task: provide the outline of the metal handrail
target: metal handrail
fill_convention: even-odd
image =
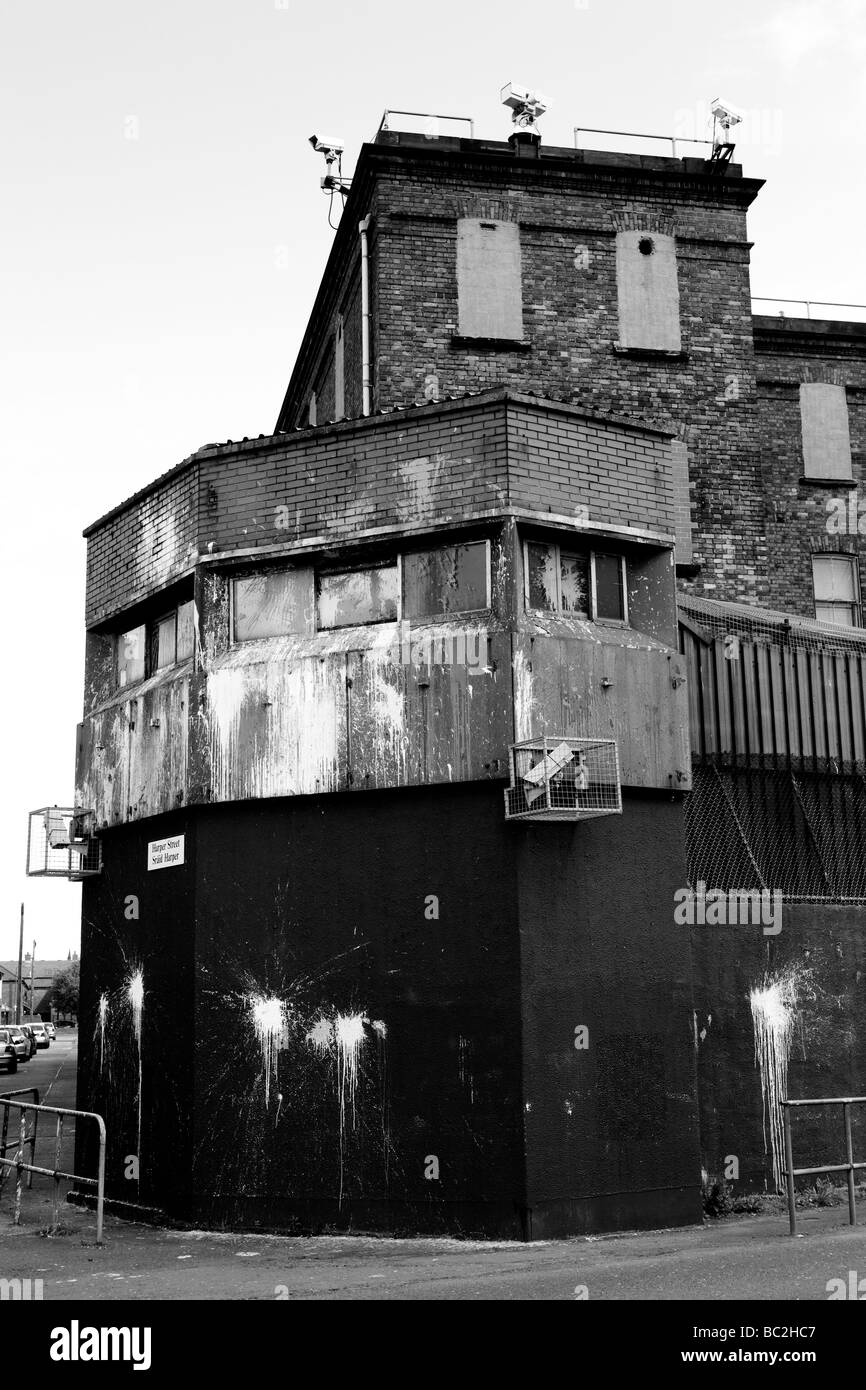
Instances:
[[[660,140],[671,143],[673,157],[678,159],[677,144],[697,144],[713,146],[714,142],[710,140],[688,137],[675,137],[667,135],[653,135],[642,132],[630,132],[584,127],[573,127],[573,136],[575,149],[579,149],[578,139],[579,133],[596,133],[638,139]]]
[[[9,1109],[4,1107],[3,1114],[2,1131],[0,1131],[0,1157],[5,1157],[7,1149],[13,1147],[17,1149],[20,1141],[16,1140],[13,1144],[7,1144]],[[37,1087],[30,1087],[4,1093],[4,1097],[8,1099],[25,1095],[33,1095],[35,1105],[39,1105],[39,1091]],[[37,1135],[38,1113],[34,1118],[34,1124],[32,1135],[25,1141],[31,1144],[31,1157],[35,1157],[35,1144]],[[28,1189],[32,1189],[32,1172],[28,1172]],[[4,1173],[0,1169],[0,1190],[2,1190]]]
[[[14,1224],[20,1225],[22,1186],[22,1173],[27,1170],[29,1177],[28,1186],[32,1186],[32,1174],[36,1173],[54,1178],[53,1209],[53,1226],[57,1226],[60,1182],[64,1179],[97,1187],[97,1225],[96,1244],[103,1244],[106,1128],[103,1118],[95,1113],[23,1101],[13,1098],[22,1092],[0,1094],[0,1103],[5,1107],[3,1128],[4,1144],[0,1165],[17,1170]],[[99,1156],[97,1177],[93,1178],[66,1172],[60,1168],[63,1122],[67,1116],[75,1118],[92,1119],[97,1123],[99,1134]],[[55,1167],[51,1169],[23,1161],[24,1144],[31,1144],[31,1158],[35,1158],[36,1125],[39,1113],[51,1113],[57,1116],[55,1152]],[[5,1144],[9,1105],[20,1109],[20,1132],[15,1159],[5,1158]],[[32,1135],[26,1135],[26,1114],[28,1110],[36,1111]]]
[[[803,299],[789,299],[778,297],[757,296],[751,295],[752,303],[776,303],[804,305],[806,309],[806,317],[811,318],[811,306],[866,309],[866,304],[860,304],[848,302],[819,301]]]
[[[474,138],[474,132],[475,124],[473,118],[449,115],[443,113],[421,112],[391,109],[386,109],[383,113],[376,135],[383,131],[389,131],[388,118],[392,116],[408,116],[421,119],[429,119],[455,121],[467,123],[470,128],[470,138]]]
[[[791,1237],[796,1235],[796,1216],[794,1179],[799,1176],[845,1171],[847,1175],[849,1210],[849,1225],[857,1226],[854,1177],[855,1170],[866,1169],[866,1162],[854,1162],[850,1106],[856,1104],[866,1104],[866,1096],[856,1097],[848,1097],[784,1100],[780,1102],[783,1113],[786,1165],[785,1170],[790,1232]],[[847,1159],[845,1163],[798,1169],[794,1168],[790,1115],[790,1110],[794,1108],[818,1107],[826,1105],[842,1105]]]

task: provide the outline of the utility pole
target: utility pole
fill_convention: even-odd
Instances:
[[[34,992],[34,968],[36,948],[36,941],[34,940],[32,944],[32,950],[30,966],[30,977],[29,1012],[31,1019],[33,1016]]]
[[[16,1023],[20,1025],[21,1019],[22,972],[23,958],[24,911],[24,904],[22,901],[20,909],[20,921],[19,944],[18,965],[16,995]]]

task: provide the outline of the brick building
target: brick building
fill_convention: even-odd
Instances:
[[[746,212],[762,186],[735,165],[382,132],[364,149],[273,435],[204,447],[88,529],[86,688],[75,795],[102,840],[103,872],[85,883],[82,990],[83,1053],[78,1104],[107,1112],[113,1195],[203,1221],[305,1230],[340,1225],[533,1236],[699,1220],[701,1189],[735,1154],[740,1181],[755,1188],[779,1179],[772,1134],[778,1077],[753,1062],[779,1010],[761,1009],[768,990],[808,1029],[814,1049],[789,1070],[803,1094],[863,1090],[866,1044],[856,1020],[866,969],[862,927],[866,642],[859,603],[864,538],[856,520],[866,426],[866,329],[855,324],[760,318],[751,313]],[[622,814],[510,824],[502,807],[514,743],[566,738],[615,744]],[[675,920],[676,893],[710,882],[727,891],[783,893],[785,931],[739,926],[737,938]],[[140,1137],[141,1176],[130,1194],[121,1161]],[[179,1041],[178,1064],[165,1064],[165,1030]]]

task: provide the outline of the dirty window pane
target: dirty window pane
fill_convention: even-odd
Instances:
[[[156,622],[154,629],[152,655],[152,670],[156,671],[174,664],[176,660],[176,638],[177,616],[175,611]]]
[[[397,620],[398,571],[396,565],[343,573],[318,576],[318,619],[320,628],[332,628],[377,622]]]
[[[192,657],[194,648],[194,633],[193,602],[190,601],[179,606],[177,613],[177,662],[185,661]]]
[[[478,542],[465,545],[443,547],[430,551],[405,555],[404,560],[404,617],[417,618],[433,615],[475,611],[488,607],[487,542]]]
[[[556,563],[556,546],[529,541],[526,550],[527,556],[529,604],[530,608],[555,611],[557,606]]]
[[[598,553],[594,555],[596,600],[595,618],[624,620],[625,616],[625,608],[622,577],[622,563],[621,556]]]
[[[142,625],[117,636],[117,659],[118,685],[122,687],[143,679],[145,672],[145,642],[146,638],[145,627]]]
[[[588,597],[589,592],[588,557],[562,552],[560,563],[561,595],[561,604],[563,612],[589,616]]]
[[[859,625],[859,605],[857,599],[857,582],[853,559],[841,556],[815,556],[812,561],[813,569],[816,618],[821,621],[850,626]]]
[[[234,580],[234,639],[240,641],[309,631],[308,613],[311,595],[311,570],[294,570],[254,575]]]

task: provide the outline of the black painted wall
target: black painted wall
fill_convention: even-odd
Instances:
[[[702,1159],[710,1180],[720,1180],[730,1157],[738,1160],[739,1176],[730,1186],[734,1194],[775,1189],[749,997],[752,990],[787,977],[793,981],[795,1018],[788,1070],[788,1096],[794,1099],[866,1094],[866,909],[861,905],[783,903],[780,933],[771,937],[751,925],[691,928],[695,968],[696,1046],[701,1104]],[[829,1112],[803,1111],[794,1118],[795,1167],[806,1167],[845,1160],[845,1148],[840,1108]],[[856,1159],[866,1159],[866,1106],[852,1109]]]
[[[692,981],[688,930],[673,924],[673,892],[684,882],[683,801],[666,795],[625,793],[622,814],[576,825],[525,826],[517,839],[522,967],[528,1200],[534,1237],[697,1221],[701,1215],[695,1061],[692,1046]],[[588,1029],[588,1047],[576,1048],[575,1028]]]
[[[499,787],[466,786],[295,799],[207,809],[198,816],[197,991],[196,1216],[203,1221],[311,1229],[335,1226],[521,1235],[525,1199],[521,1155],[519,973],[514,862],[508,852]],[[249,996],[256,993],[289,1001],[289,1028],[266,1105],[261,1051],[251,1031]],[[319,1018],[365,1016],[352,1114],[350,1078],[343,1077],[342,1106],[338,1058],[331,1048],[320,1053],[305,1040]],[[424,1177],[435,1156],[440,1177]],[[371,1025],[384,1023],[384,1039]]]
[[[194,1038],[194,926],[195,838],[189,813],[178,813],[119,828],[104,837],[104,873],[83,884],[80,1021],[77,1107],[103,1114],[107,1127],[106,1192],[115,1199],[183,1214],[188,1209],[190,1196]],[[185,832],[186,862],[182,867],[147,872],[147,842]],[[139,1147],[139,1051],[128,993],[129,979],[138,967],[143,970],[144,994],[141,1035],[141,1142]],[[96,1172],[95,1125],[77,1126],[77,1172]],[[105,993],[109,1004],[103,1037],[99,1025],[99,999]],[[132,1176],[128,1157],[139,1155],[139,1177]]]

